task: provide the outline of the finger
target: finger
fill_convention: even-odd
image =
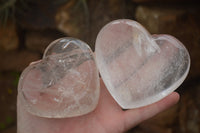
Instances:
[[[107,89],[102,79],[100,79],[100,84],[101,90],[100,97],[98,105],[97,110],[99,110],[99,108],[104,110],[106,108],[113,109],[113,110],[117,109],[121,110],[121,108],[113,98]]]
[[[124,126],[126,130],[127,130],[143,121],[150,118],[163,111],[170,107],[178,102],[180,97],[178,93],[176,92],[174,92],[172,93],[163,99],[157,102],[147,106],[135,109],[128,110],[124,112]]]

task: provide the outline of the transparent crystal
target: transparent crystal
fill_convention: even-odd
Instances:
[[[117,20],[110,23],[105,26],[100,32],[97,37],[95,49],[96,53],[96,59],[99,70],[102,78],[107,88],[113,97],[118,103],[122,108],[126,109],[135,108],[147,105],[155,102],[163,98],[168,95],[172,92],[183,82],[187,75],[189,70],[190,64],[190,58],[188,52],[182,43],[175,38],[169,35],[151,35],[138,23],[134,21],[124,19],[126,20]]]
[[[52,118],[62,118],[82,115],[90,112],[94,110],[97,105],[99,96],[99,77],[93,54],[93,53],[87,44],[77,39],[69,38],[61,38],[51,43],[47,48],[45,52],[42,60],[38,62],[31,65],[24,70],[20,78],[18,90],[18,99],[22,105],[24,105],[28,112],[37,116]]]

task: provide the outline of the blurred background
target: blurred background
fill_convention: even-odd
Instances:
[[[181,98],[180,102],[168,110],[158,115],[151,119],[144,122],[126,133],[200,133],[200,6],[197,0],[97,0],[99,1],[91,0],[0,0],[0,133],[16,133],[16,106],[17,86],[20,74],[22,71],[30,62],[38,60],[41,58],[45,48],[50,42],[58,38],[68,36],[79,38],[89,44],[92,48],[94,50],[95,39],[100,29],[109,22],[115,19],[126,18],[135,20],[142,24],[153,34],[171,34],[183,42],[189,51],[192,63],[189,75],[185,81],[177,90],[181,94]]]

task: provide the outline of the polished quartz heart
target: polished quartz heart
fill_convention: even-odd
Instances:
[[[93,54],[93,53],[87,44],[79,40],[71,38],[61,38],[51,43],[47,48],[45,52],[42,60],[38,62],[31,65],[24,70],[20,78],[18,90],[18,100],[24,105],[28,112],[37,116],[52,118],[62,118],[82,115],[90,112],[94,110],[97,105],[99,96],[99,77]]]
[[[190,64],[190,58],[188,52],[182,43],[175,38],[169,35],[151,35],[147,32],[145,28],[138,23],[132,20],[118,20],[111,22],[104,27],[100,32],[97,37],[95,49],[96,53],[96,59],[99,70],[103,80],[107,88],[113,97],[122,108],[126,109],[135,108],[147,105],[155,102],[163,98],[168,95],[176,89],[183,82],[187,75],[189,70]]]

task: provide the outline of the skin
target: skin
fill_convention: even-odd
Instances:
[[[180,97],[178,93],[174,92],[160,101],[157,102],[153,104],[143,107],[140,108],[123,111],[120,106],[116,103],[107,90],[103,82],[101,80],[101,91],[100,100],[98,105],[96,109],[92,112],[86,115],[78,117],[71,118],[66,121],[65,121],[64,125],[66,125],[62,132],[60,133],[67,133],[65,132],[76,133],[84,132],[91,133],[122,133],[133,127],[146,120],[167,109],[178,102]]]

